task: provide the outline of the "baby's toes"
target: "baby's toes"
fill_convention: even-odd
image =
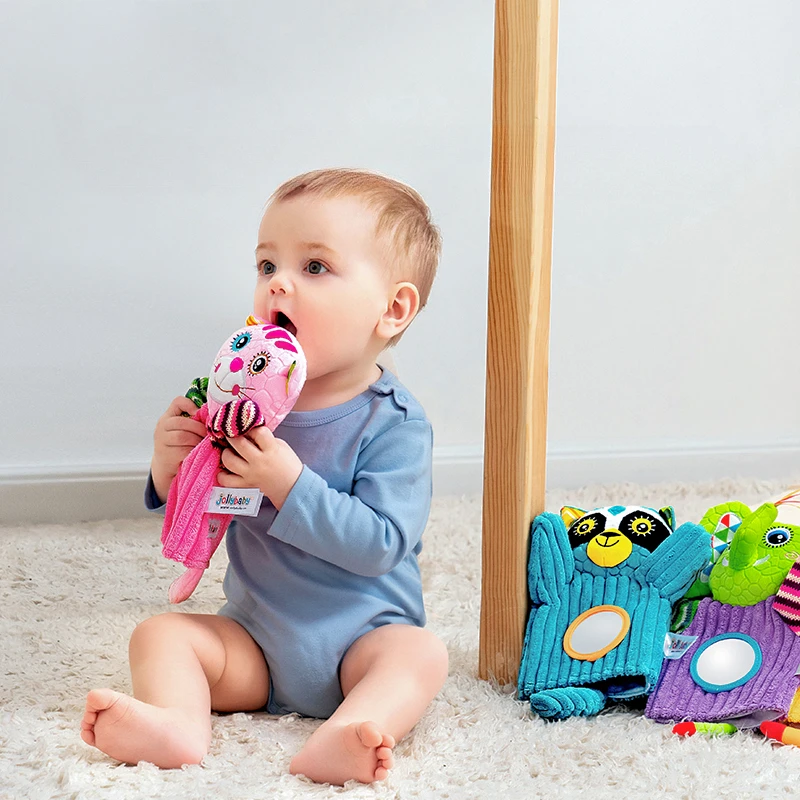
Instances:
[[[376,756],[381,765],[390,770],[394,765],[393,751],[387,747],[379,747],[376,751]]]
[[[396,745],[396,741],[394,737],[388,734],[384,734],[382,739],[381,746],[388,748],[394,748]]]
[[[380,732],[377,726],[374,722],[368,721],[360,724],[357,728],[357,733],[362,745],[368,748],[376,748],[385,744],[384,740],[385,738]]]
[[[94,746],[95,742],[95,734],[94,730],[98,714],[95,712],[88,712],[87,710],[81,722],[81,738],[88,744]]]

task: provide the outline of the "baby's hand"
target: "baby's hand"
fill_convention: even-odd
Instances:
[[[183,414],[194,415],[198,410],[193,401],[183,395],[174,399],[167,410],[158,420],[154,434],[154,450],[151,469],[155,491],[163,503],[166,499],[170,484],[177,473],[181,463],[192,450],[206,436],[206,428],[204,424]]]
[[[259,488],[270,500],[277,509],[281,508],[302,471],[303,465],[299,458],[285,441],[276,438],[266,426],[260,426],[250,430],[246,435],[227,440],[230,446],[222,454],[222,464],[227,471],[219,473],[218,484],[226,488]]]

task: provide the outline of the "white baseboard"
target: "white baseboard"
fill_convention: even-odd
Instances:
[[[745,477],[772,479],[800,477],[800,441],[762,446],[689,447],[644,451],[554,451],[548,454],[547,471],[548,487],[577,488],[588,484],[684,482],[708,481]],[[148,466],[134,465],[104,465],[18,470],[0,469],[0,524],[63,523],[144,516],[143,492]],[[483,472],[482,448],[477,446],[434,448],[433,471],[434,493],[441,496],[478,493],[482,490]]]
[[[4,471],[0,473],[0,524],[57,523],[69,523],[107,519],[140,517],[146,514],[143,503],[144,489],[149,467],[144,465],[98,465],[81,467],[64,467],[37,470],[33,469],[14,474]]]
[[[791,479],[800,480],[800,441],[758,446],[748,445],[690,446],[645,450],[604,450],[586,451],[561,449],[550,451],[547,458],[547,484],[549,488],[578,488],[588,485],[624,483],[652,484],[666,482],[704,482],[730,478]],[[483,461],[482,447],[444,447],[434,450],[434,490],[436,494],[462,494],[482,491]]]

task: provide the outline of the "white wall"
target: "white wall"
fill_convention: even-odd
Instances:
[[[665,468],[663,478],[712,477],[739,469],[800,471],[800,373],[797,356],[800,339],[800,81],[800,4],[767,0],[756,11],[746,2],[618,2],[598,4],[566,2],[561,7],[552,325],[550,442],[559,456],[631,453],[630,465],[649,472],[653,455]]]
[[[439,491],[478,489],[482,437],[492,80],[493,0],[324,1],[295,3],[179,0],[63,3],[0,2],[1,194],[0,225],[0,337],[7,353],[0,392],[0,479],[7,490],[46,488],[61,503],[79,487],[102,490],[100,475],[136,489],[149,458],[152,428],[167,401],[207,366],[223,338],[249,313],[255,231],[265,198],[280,181],[305,169],[338,164],[372,167],[410,182],[426,197],[445,236],[444,258],[431,302],[394,354],[402,376],[426,407],[436,430]],[[620,479],[676,479],[800,467],[800,374],[797,368],[800,219],[800,7],[791,0],[767,0],[755,14],[746,2],[561,2],[549,437],[551,482],[563,484]],[[15,514],[1,493],[4,518]]]

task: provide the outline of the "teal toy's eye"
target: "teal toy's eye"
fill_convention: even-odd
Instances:
[[[251,335],[245,332],[236,337],[233,341],[231,346],[233,351],[237,352],[243,349],[248,345],[251,340]]]
[[[652,532],[654,528],[654,522],[647,517],[642,516],[634,519],[629,524],[632,532],[639,535],[646,535]]]
[[[765,535],[765,542],[768,547],[780,547],[788,543],[792,537],[791,531],[783,527],[777,527],[768,530]]]

